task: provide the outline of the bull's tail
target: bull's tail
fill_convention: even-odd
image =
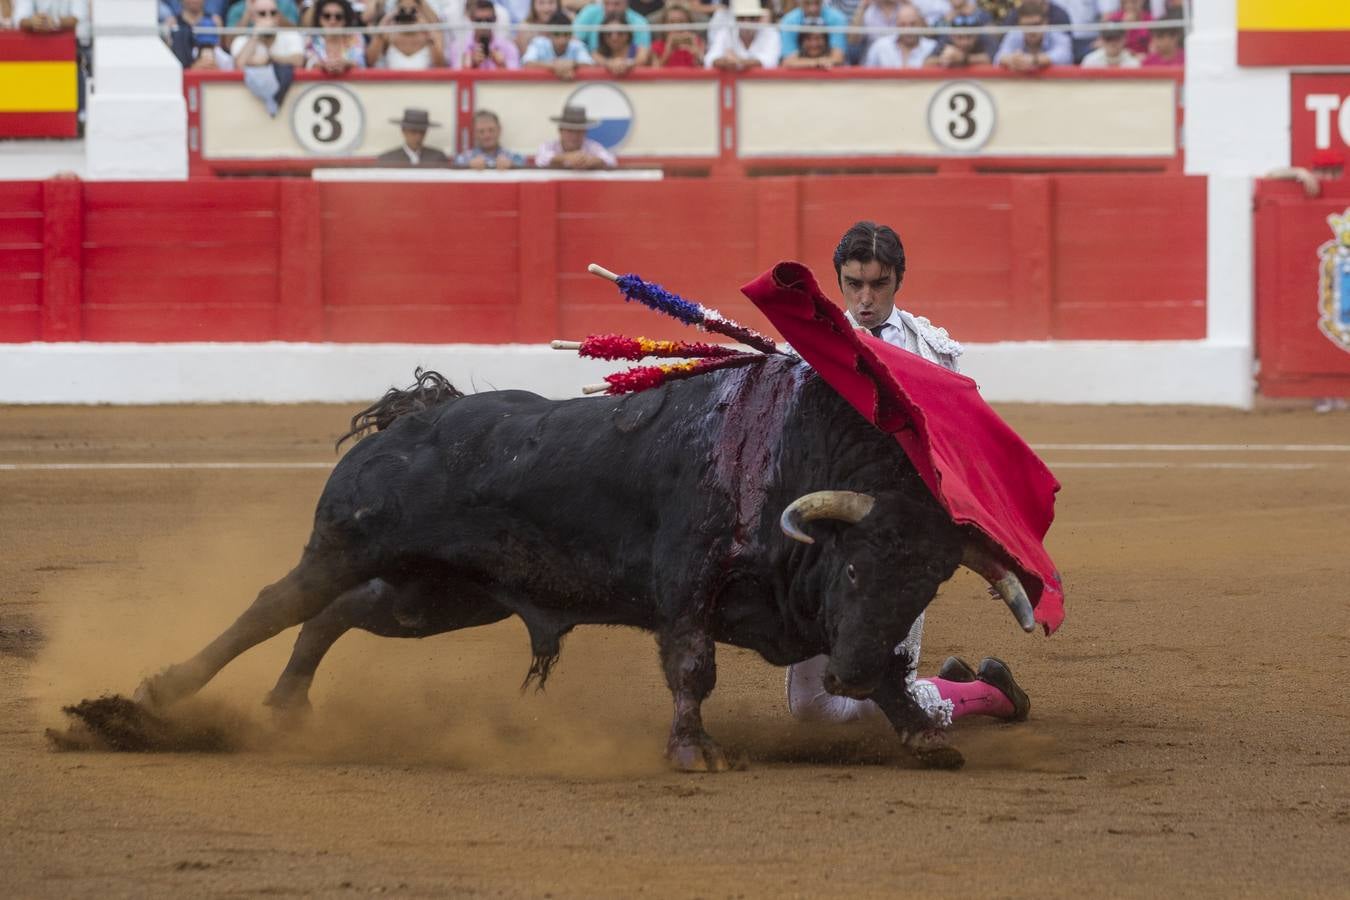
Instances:
[[[336,441],[335,449],[340,449],[343,443],[349,439],[359,439],[370,432],[384,430],[400,417],[407,414],[422,411],[465,395],[456,388],[440,373],[418,367],[415,371],[415,383],[404,389],[390,388],[381,399],[354,415],[350,421],[350,429]]]

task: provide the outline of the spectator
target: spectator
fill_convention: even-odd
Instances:
[[[599,50],[599,35],[596,27],[606,20],[617,16],[622,18],[627,25],[634,27],[632,42],[639,53],[639,64],[644,64],[650,56],[652,37],[648,22],[642,15],[628,8],[624,0],[596,0],[580,10],[574,20],[574,29],[578,38],[584,41],[593,55]]]
[[[731,12],[737,22],[734,26],[718,28],[710,37],[704,66],[727,70],[742,71],[755,68],[773,69],[777,66],[781,57],[781,45],[778,30],[770,27],[752,28],[754,24],[767,24],[769,14],[760,4],[759,0],[731,0]]]
[[[1126,34],[1124,29],[1117,26],[1103,28],[1100,33],[1100,47],[1085,55],[1081,65],[1088,68],[1138,68],[1141,64],[1141,59],[1126,48]]]
[[[979,35],[974,33],[965,34],[957,33],[949,36],[948,41],[927,58],[924,65],[929,67],[958,68],[974,65],[989,65],[991,60]],[[948,26],[954,28],[976,28],[988,22],[987,18],[983,21],[976,15],[959,15],[947,20]]]
[[[556,168],[578,170],[592,170],[613,168],[617,165],[614,156],[602,145],[586,136],[586,131],[600,123],[587,119],[584,107],[566,105],[560,117],[550,117],[558,125],[559,139],[544,143],[536,155],[535,163],[538,168]]]
[[[12,4],[11,0],[0,0],[0,30],[11,29],[15,27]]]
[[[855,26],[890,29],[897,27],[899,11],[903,8],[901,0],[861,0],[852,17],[851,24]],[[851,62],[859,63],[863,61],[871,45],[879,35],[856,33],[848,36],[848,55]]]
[[[375,34],[366,48],[366,61],[368,66],[392,70],[423,70],[446,65],[443,35],[439,28],[429,27],[424,30]],[[384,26],[421,24],[431,26],[437,22],[435,14],[423,0],[397,0],[388,10],[379,23]]]
[[[797,69],[815,69],[828,70],[843,62],[843,55],[829,46],[827,34],[823,31],[804,30],[800,33],[798,51],[785,57],[782,63],[784,68]]]
[[[1180,66],[1184,64],[1183,29],[1174,27],[1156,29],[1152,35],[1149,54],[1144,58],[1142,65],[1146,67],[1157,66]]]
[[[988,26],[994,22],[989,13],[978,5],[975,0],[949,0],[950,6],[949,12],[934,24],[955,28]],[[984,56],[986,64],[998,45],[995,36],[975,35],[978,49],[972,49],[971,53]],[[938,39],[939,50],[943,51],[956,37],[960,37],[964,43],[969,43],[967,35],[947,35]],[[958,58],[961,54],[947,56],[948,61]],[[955,63],[959,66],[979,63]]]
[[[1095,29],[1084,27],[1099,22],[1103,14],[1102,3],[1097,0],[1058,0],[1058,5],[1064,9],[1070,22],[1076,26],[1071,33],[1075,62],[1081,62],[1097,43],[1099,36]],[[1052,11],[1051,22],[1055,19]]]
[[[219,46],[222,21],[219,16],[208,14],[203,0],[183,0],[164,23],[172,29],[167,39],[171,49],[184,68],[196,70],[229,70],[234,68],[233,61],[228,52]]]
[[[183,7],[182,0],[159,0],[158,8],[160,22],[171,27],[176,26]],[[204,14],[209,17],[216,17],[221,23],[225,23],[225,0],[204,0],[202,7]],[[0,6],[3,6],[4,0],[0,0]]]
[[[13,0],[11,15],[16,27],[25,31],[37,33],[83,30],[87,25],[89,17],[88,3],[83,0]]]
[[[500,143],[501,127],[498,115],[488,110],[480,110],[475,113],[473,131],[474,147],[455,156],[454,165],[458,168],[481,169],[501,169],[518,168],[526,164],[523,156],[505,149]]]
[[[228,8],[225,15],[225,23],[227,27],[248,27],[250,23],[245,20],[249,5],[249,0],[236,0]],[[294,0],[277,0],[281,18],[289,24],[294,24],[300,20],[300,12]]]
[[[439,123],[430,120],[426,109],[405,108],[402,119],[388,121],[401,127],[404,145],[377,156],[376,164],[383,167],[433,168],[447,166],[448,158],[441,150],[424,145],[428,129],[440,127]]]
[[[329,75],[339,75],[352,68],[365,68],[365,43],[359,34],[339,34],[325,33],[311,36],[306,56],[306,68],[318,68]],[[356,20],[356,14],[348,0],[317,0],[314,6],[314,18],[318,27],[328,30],[354,27]]]
[[[704,63],[704,45],[702,39],[692,30],[667,31],[653,42],[653,64],[665,68],[702,68]],[[692,14],[687,6],[676,4],[667,7],[665,21],[667,25],[692,24],[693,20]]]
[[[584,44],[572,36],[571,21],[561,10],[556,10],[549,21],[550,30],[547,35],[538,35],[531,41],[522,59],[522,65],[527,68],[544,68],[550,70],[561,80],[571,80],[575,74],[575,67],[579,65],[593,65],[595,61]]]
[[[494,29],[497,18],[495,4],[490,0],[475,0],[470,15],[474,30],[457,41],[452,56],[454,67],[458,69],[499,70],[512,70],[520,68],[519,51],[512,40],[498,36]]]
[[[230,53],[237,65],[244,68],[254,68],[267,66],[273,63],[290,66],[302,66],[304,55],[304,42],[300,34],[286,27],[289,23],[283,22],[278,0],[246,0],[246,7],[239,19],[239,26],[254,29],[250,34],[236,36],[230,46]],[[282,29],[268,33],[260,33],[260,29]]]
[[[1032,72],[1054,65],[1071,65],[1073,61],[1072,41],[1066,32],[1049,32],[1027,31],[1020,29],[1006,33],[994,60],[995,64],[1016,72]],[[1024,0],[1018,14],[1019,26],[1034,28],[1048,24],[1048,4],[1043,0]]]
[[[640,51],[634,46],[632,33],[627,30],[624,16],[612,16],[606,18],[601,29],[599,46],[596,53],[596,62],[603,66],[613,76],[624,76],[639,63],[639,53],[643,55],[643,63],[650,58],[650,51]]]
[[[780,40],[784,63],[798,51],[798,35],[803,29],[802,25],[840,27],[849,25],[849,18],[831,6],[825,5],[824,0],[803,0],[799,6],[785,14],[781,19],[779,25]],[[837,53],[837,64],[842,62],[847,49],[848,36],[841,32],[829,33],[828,42],[832,57]]]
[[[937,40],[907,29],[920,28],[924,24],[919,9],[907,5],[900,10],[897,20],[900,27],[907,30],[894,36],[884,36],[874,41],[867,54],[864,65],[868,67],[901,69],[922,67],[937,48]]]
[[[438,3],[439,17],[433,16],[432,21],[440,20],[446,27],[444,45],[449,46],[468,33],[472,28],[471,15],[476,0],[429,0]],[[512,16],[509,8],[501,2],[494,2],[495,21],[494,36],[506,40],[512,40]]]
[[[1120,8],[1106,17],[1106,21],[1113,23],[1127,23],[1148,22],[1154,20],[1151,13],[1145,6],[1147,0],[1120,0]],[[1142,57],[1147,54],[1150,37],[1149,29],[1134,28],[1128,31],[1126,39],[1126,46],[1132,53]]]
[[[552,25],[555,14],[561,11],[559,7],[559,0],[531,0],[529,12],[522,21],[522,25],[543,26]],[[526,28],[519,29],[514,39],[522,56],[522,63],[530,44],[538,37],[547,37],[548,33],[541,30],[533,30]],[[564,14],[570,33],[571,19]]]

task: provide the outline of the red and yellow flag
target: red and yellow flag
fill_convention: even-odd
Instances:
[[[77,133],[78,86],[75,37],[70,31],[49,35],[37,35],[21,32],[0,32],[0,137],[74,137]]]
[[[1238,63],[1247,66],[1301,66],[1350,65],[1350,4],[1343,0],[1238,0]]]

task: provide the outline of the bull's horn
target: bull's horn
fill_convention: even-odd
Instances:
[[[997,595],[1004,601],[1024,631],[1029,633],[1035,630],[1034,613],[1028,597],[1017,576],[984,550],[973,544],[966,544],[962,564],[979,574],[988,581]]]
[[[780,518],[780,526],[785,534],[794,539],[807,544],[814,543],[814,539],[801,529],[801,525],[809,521],[820,519],[832,519],[854,524],[862,520],[873,508],[876,500],[870,495],[853,491],[833,490],[813,492],[799,497],[785,508]]]

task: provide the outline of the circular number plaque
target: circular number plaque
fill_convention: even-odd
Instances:
[[[364,109],[355,94],[345,86],[329,83],[320,83],[305,90],[296,100],[291,115],[293,132],[299,144],[309,153],[319,155],[339,155],[351,153],[359,146],[363,135],[365,120]]]
[[[981,148],[991,138],[996,122],[996,110],[993,100],[983,88],[972,82],[954,82],[943,85],[932,98],[928,110],[927,119],[930,132],[939,145],[948,150],[959,152],[972,152]]]

